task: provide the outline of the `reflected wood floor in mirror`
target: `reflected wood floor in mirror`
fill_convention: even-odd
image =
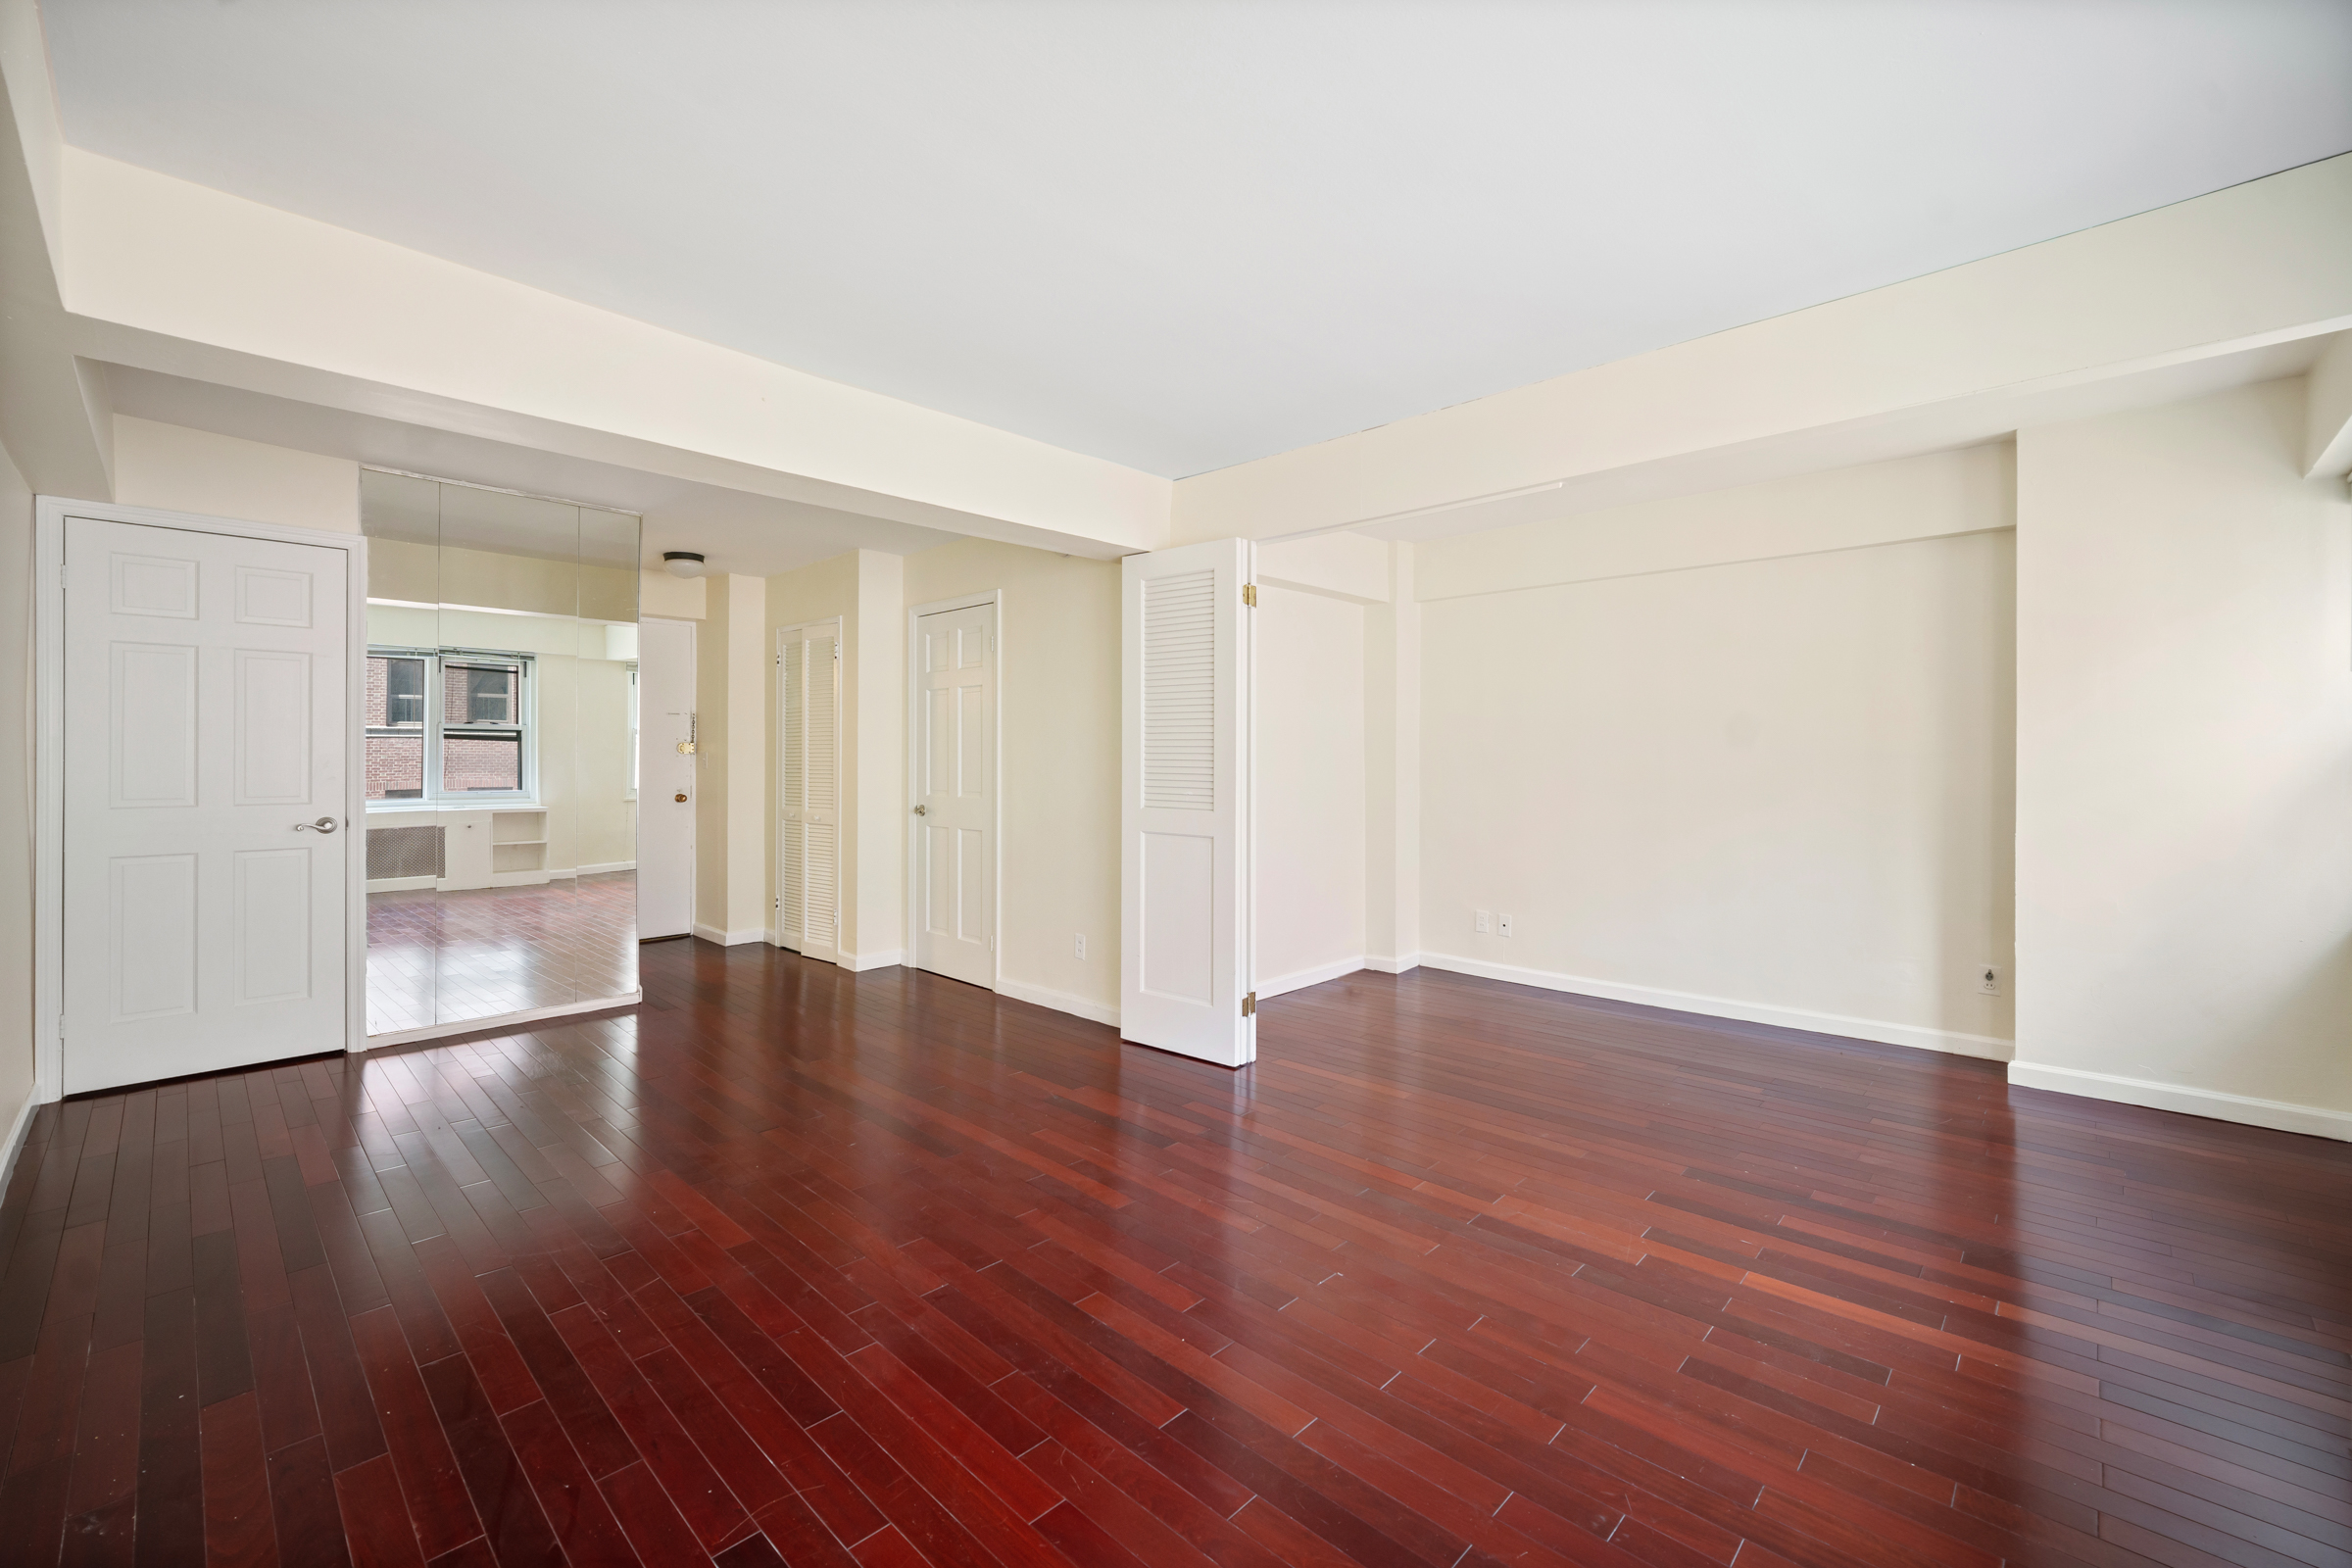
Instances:
[[[427,889],[368,894],[368,994],[370,1036],[622,995],[637,988],[634,871],[619,871],[554,880],[542,886],[437,892]]]
[[[1565,997],[1439,973],[1350,977],[1266,1004],[1259,1065],[1237,1074],[1117,1043],[1110,1030],[902,968],[854,975],[760,947],[649,948],[642,1009],[507,1036],[234,1074],[44,1108],[0,1211],[0,1539],[9,1562],[445,1564],[1144,1565],[1868,1565],[2342,1563],[2352,1539],[2352,1147],[2010,1088],[1996,1065]]]

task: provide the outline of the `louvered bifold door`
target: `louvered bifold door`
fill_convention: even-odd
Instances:
[[[1123,562],[1122,751],[1122,942],[1120,1025],[1122,1038],[1235,1067],[1254,1059],[1255,1038],[1250,968],[1250,741],[1253,612],[1245,602],[1253,554],[1249,541],[1227,540],[1127,557]]]
[[[839,777],[839,640],[836,621],[789,630],[781,634],[778,654],[780,752],[777,943],[811,957],[839,963],[840,782]]]

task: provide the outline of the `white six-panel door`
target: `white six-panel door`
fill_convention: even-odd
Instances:
[[[339,549],[73,516],[65,522],[62,1089],[72,1094],[345,1048],[348,1018],[349,553]]]
[[[996,983],[995,939],[996,891],[997,607],[992,603],[920,614],[915,623],[916,754],[914,760],[916,966],[992,990]]]
[[[639,776],[636,871],[638,936],[641,941],[680,936],[692,929],[695,890],[697,757],[683,749],[694,735],[696,692],[696,627],[692,621],[646,617],[639,622]]]
[[[1126,557],[1123,562],[1121,1038],[1233,1066],[1255,1059],[1255,1031],[1250,970],[1249,854],[1251,631],[1246,600],[1253,550],[1248,541],[1225,540]]]
[[[811,958],[840,963],[840,646],[838,620],[780,630],[777,657],[779,683],[779,830],[776,913],[776,943]]]

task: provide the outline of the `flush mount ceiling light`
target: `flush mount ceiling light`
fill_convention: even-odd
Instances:
[[[666,569],[673,575],[683,578],[697,578],[705,572],[705,558],[703,554],[694,552],[673,551],[663,553],[662,559]]]

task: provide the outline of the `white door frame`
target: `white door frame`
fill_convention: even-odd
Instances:
[[[919,620],[926,614],[984,606],[993,607],[996,637],[994,677],[996,710],[989,766],[991,771],[990,864],[992,906],[989,911],[991,943],[989,990],[1002,993],[1003,948],[1003,826],[1004,775],[1002,763],[1005,682],[1004,653],[1008,643],[1001,588],[910,606],[906,617],[905,772],[902,812],[905,817],[902,953],[907,968],[919,966],[919,823],[910,810],[919,789],[920,697]]]
[[[361,535],[43,495],[35,498],[35,639],[34,1100],[49,1103],[62,1098],[63,1060],[59,1024],[64,1003],[64,902],[65,546],[67,518],[74,517],[337,549],[347,552],[347,699],[351,715],[364,714],[367,634],[367,539]],[[365,725],[347,724],[346,896],[347,1004],[342,1049],[347,1053],[366,1049]]]
[[[835,883],[835,960],[839,967],[855,970],[855,962],[841,962],[848,956],[846,923],[841,919],[849,848],[847,825],[852,812],[845,779],[843,734],[847,727],[843,710],[850,697],[846,682],[847,657],[844,641],[845,616],[835,615],[775,627],[771,645],[774,748],[771,756],[772,808],[769,824],[773,849],[771,863],[771,908],[764,931],[768,947],[783,950],[780,905],[785,873],[785,836],[782,830],[785,795],[786,691],[782,677],[784,646],[794,635],[824,627],[832,630],[837,662],[834,752],[836,815]],[[805,940],[808,913],[804,901],[802,919]]]

